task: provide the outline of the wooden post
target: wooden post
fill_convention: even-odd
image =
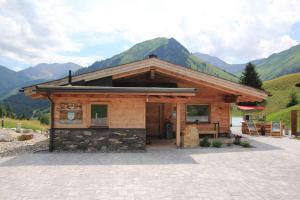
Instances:
[[[291,113],[291,134],[295,136],[297,136],[297,110],[292,110]]]
[[[180,120],[181,122],[180,117],[181,114],[180,111],[181,108],[180,103],[177,103],[176,106],[176,146],[179,147],[180,147],[180,129],[181,131],[180,123],[181,125]]]

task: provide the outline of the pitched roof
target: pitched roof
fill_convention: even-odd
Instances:
[[[89,81],[101,78],[112,76],[120,76],[124,74],[132,73],[133,74],[145,72],[154,69],[161,73],[171,74],[180,78],[184,77],[188,80],[201,83],[215,88],[221,88],[226,89],[237,94],[241,94],[252,97],[260,99],[265,99],[267,96],[267,92],[243,85],[238,83],[220,78],[210,75],[188,68],[155,58],[149,58],[147,59],[141,60],[113,67],[98,70],[78,75],[72,77],[72,82],[83,81]],[[39,86],[43,85],[62,86],[68,84],[68,77],[64,78],[39,84]],[[32,85],[23,88],[26,94],[26,90],[33,90],[36,85]]]

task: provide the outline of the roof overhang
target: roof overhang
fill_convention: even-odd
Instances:
[[[149,96],[153,95],[158,96],[195,96],[196,92],[196,88],[169,88],[147,87],[110,87],[90,86],[58,86],[42,85],[38,85],[34,91],[36,94],[49,93],[91,93],[104,94],[108,94],[137,95],[144,95]]]

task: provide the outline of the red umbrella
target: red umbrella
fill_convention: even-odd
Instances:
[[[239,106],[237,107],[241,110],[263,110],[266,108],[262,106]]]

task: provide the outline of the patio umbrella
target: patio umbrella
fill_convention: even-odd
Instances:
[[[266,108],[262,106],[238,106],[238,109],[245,111],[252,110],[263,110]]]

